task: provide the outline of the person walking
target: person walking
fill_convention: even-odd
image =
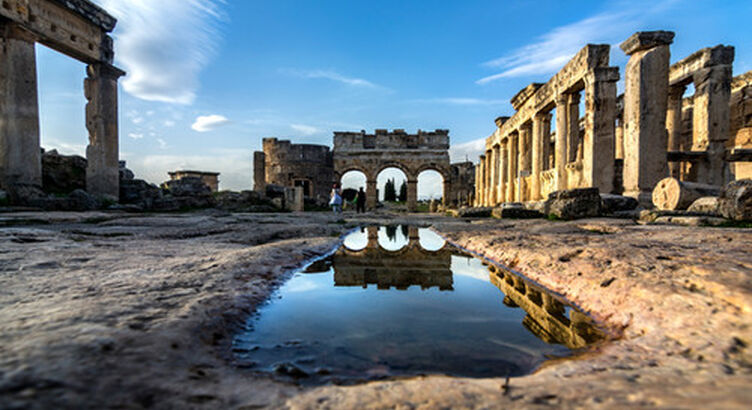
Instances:
[[[335,183],[331,192],[330,199],[329,203],[334,213],[337,214],[342,212],[342,203],[343,201],[338,183]]]
[[[360,187],[356,197],[356,201],[357,213],[365,212],[366,197],[366,193],[363,188],[364,187]]]

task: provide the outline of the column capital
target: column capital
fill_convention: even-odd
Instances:
[[[670,31],[647,31],[645,32],[636,32],[621,44],[620,47],[626,55],[631,55],[640,51],[646,50],[664,45],[668,45],[672,44],[675,33]]]
[[[563,106],[567,104],[569,100],[569,94],[565,93],[561,93],[561,94],[556,95],[555,100],[556,105],[559,106]]]

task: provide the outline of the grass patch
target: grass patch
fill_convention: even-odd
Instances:
[[[715,226],[717,227],[726,228],[752,228],[752,221],[742,221],[728,220],[723,223],[719,225]]]

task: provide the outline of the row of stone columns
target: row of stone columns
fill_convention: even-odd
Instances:
[[[0,28],[0,187],[13,193],[16,187],[24,184],[42,188],[42,177],[35,48],[36,37],[16,23],[3,23]],[[87,76],[84,86],[85,95],[88,102],[86,106],[86,125],[90,140],[86,153],[88,162],[86,180],[87,192],[117,201],[119,196],[118,131],[117,101],[118,93],[117,80],[125,73],[109,64],[98,62],[87,65]]]

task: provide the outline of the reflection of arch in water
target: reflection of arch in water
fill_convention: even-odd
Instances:
[[[403,225],[391,225],[387,226],[378,227],[378,246],[385,251],[390,252],[399,252],[410,244],[410,241],[408,235],[408,228]]]
[[[566,316],[566,306],[537,286],[510,272],[506,272],[492,265],[489,268],[491,282],[505,294],[504,304],[513,307],[519,307],[526,311],[527,315],[523,320],[523,325],[541,339],[548,343],[562,344],[571,349],[577,349],[604,339],[606,335],[598,329],[590,318],[578,311],[570,308],[569,317]]]
[[[396,254],[402,253],[408,250],[430,254],[445,251],[449,253],[456,252],[450,249],[454,249],[445,240],[426,228],[420,228],[412,226],[400,225],[388,226],[389,230],[394,229],[397,234],[397,239],[401,234],[407,237],[407,243],[396,250],[391,250],[382,246],[380,242],[379,230],[379,226],[368,226],[350,234],[345,239],[346,244],[350,239],[350,235],[362,235],[364,231],[367,238],[367,243],[365,247],[345,246],[341,249],[342,252],[353,253],[357,253],[369,250],[374,250],[381,252]],[[426,235],[434,235],[441,240],[442,247],[424,247],[421,241],[421,231]]]
[[[453,290],[453,274],[451,270],[451,263],[452,247],[446,246],[439,251],[427,252],[419,245],[417,229],[412,227],[408,228],[409,244],[396,251],[388,251],[378,245],[378,227],[368,227],[369,244],[365,249],[358,251],[352,251],[346,248],[341,248],[333,255],[333,263],[335,286],[359,286],[366,287],[370,284],[375,284],[378,289],[388,289],[392,287],[399,289],[406,289],[410,286],[419,286],[423,289],[437,287],[441,290]]]

